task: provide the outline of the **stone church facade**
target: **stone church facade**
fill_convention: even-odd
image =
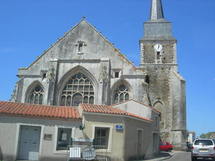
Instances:
[[[100,104],[108,105],[115,104],[132,99],[153,106],[161,112],[161,128],[160,132],[162,139],[170,142],[181,148],[185,142],[186,134],[186,112],[185,89],[185,81],[178,72],[178,67],[176,57],[176,49],[177,41],[172,35],[172,31],[171,23],[165,20],[164,18],[161,0],[152,0],[151,16],[149,20],[144,23],[144,37],[139,41],[141,57],[141,62],[140,66],[136,66],[131,62],[100,33],[93,26],[83,19],[32,63],[29,67],[19,69],[18,74],[19,80],[13,93],[11,101],[16,102],[51,105],[72,106],[77,106],[81,103]]]

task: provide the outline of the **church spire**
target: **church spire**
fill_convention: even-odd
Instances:
[[[162,4],[162,0],[152,0],[151,9],[150,19],[151,21],[155,21],[160,19],[164,19],[163,9]]]
[[[164,17],[163,9],[162,4],[162,0],[151,0],[151,12],[149,20],[144,23],[144,35],[143,39],[149,39],[153,40],[164,39],[174,39],[174,37],[172,35],[172,27],[171,22],[168,22]]]

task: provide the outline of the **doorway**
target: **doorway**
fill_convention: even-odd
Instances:
[[[153,154],[157,154],[159,150],[159,137],[158,133],[153,133]]]
[[[39,149],[40,143],[41,127],[35,126],[20,126],[19,140],[18,155],[17,159],[22,160],[39,160]]]
[[[142,129],[138,129],[137,132],[137,154],[139,159],[142,157],[143,153],[143,130]]]

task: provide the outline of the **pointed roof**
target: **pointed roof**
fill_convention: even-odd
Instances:
[[[133,68],[137,70],[138,69],[134,64],[134,63],[129,60],[124,54],[122,54],[120,50],[114,46],[114,44],[109,41],[102,33],[98,31],[96,27],[89,23],[86,19],[86,17],[82,17],[80,21],[68,31],[62,36],[63,37],[58,38],[56,42],[50,45],[50,47],[46,50],[39,56],[38,55],[37,59],[26,68],[25,67],[23,68],[19,68],[19,70],[26,70],[33,66],[36,62],[40,59],[51,49],[57,44],[64,39],[74,30],[79,26],[83,24],[86,24],[90,26],[98,35],[102,37],[102,39],[106,42],[113,48],[115,52],[121,59],[125,61],[129,64],[132,65]],[[18,75],[19,77],[19,74]]]
[[[144,23],[144,36],[142,40],[177,40],[173,37],[172,30],[172,26],[171,22],[167,21],[164,17],[164,14],[162,4],[162,0],[151,0],[151,11],[149,20]]]
[[[162,2],[161,0],[152,0],[151,9],[150,20],[154,21],[157,20],[164,19],[164,15],[163,11]]]

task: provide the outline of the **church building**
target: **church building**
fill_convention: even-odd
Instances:
[[[164,16],[161,0],[151,0],[151,8],[150,17],[144,24],[144,35],[139,42],[140,52],[140,65],[136,66],[130,61],[92,25],[84,19],[83,19],[34,61],[32,64],[25,68],[20,68],[17,74],[19,78],[11,99],[12,102],[36,104],[55,106],[70,106],[77,107],[81,104],[112,105],[125,102],[129,100],[134,100],[151,106],[161,112],[160,131],[160,135],[162,140],[172,143],[175,147],[180,149],[185,146],[186,138],[186,109],[185,86],[185,81],[182,76],[178,73],[177,54],[177,41],[173,36],[171,22],[167,21]]]

